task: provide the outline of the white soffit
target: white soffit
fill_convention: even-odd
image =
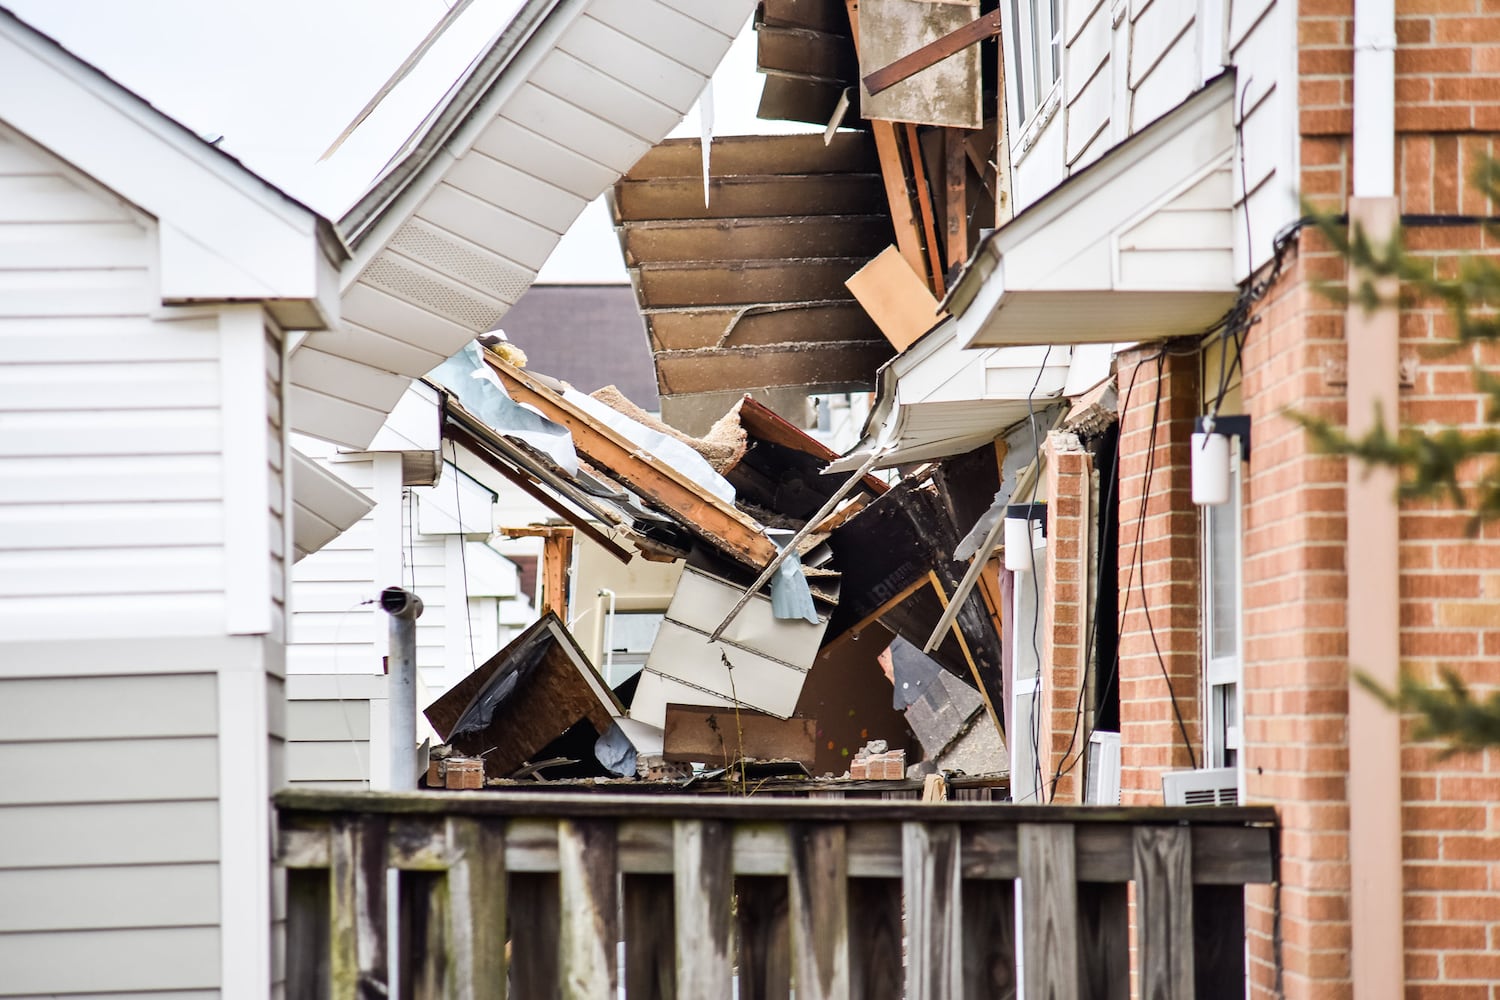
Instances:
[[[294,449],[292,453],[293,515],[293,531],[296,560],[320,549],[357,522],[374,507],[373,501],[320,464]]]
[[[1227,73],[1058,188],[984,241],[944,304],[954,316],[962,347],[1113,342],[1157,339],[1201,331],[1223,315],[1237,295],[1232,245],[1234,192],[1231,165],[1235,140],[1232,111],[1234,80]]]
[[[382,398],[329,382],[330,372],[303,372],[302,353],[320,353],[403,377],[422,376],[476,335],[490,330],[529,287],[537,272],[580,212],[674,127],[691,108],[755,4],[752,0],[545,0],[520,13],[509,31],[531,31],[519,45],[504,33],[494,46],[516,46],[501,66],[489,65],[482,55],[471,78],[455,90],[454,104],[468,102],[462,114],[437,113],[432,130],[449,130],[440,143],[418,147],[410,175],[397,182],[388,177],[340,225],[358,247],[344,278],[344,329],[311,334],[291,359],[293,381],[308,392],[297,429],[329,438],[336,423],[341,442],[379,429],[338,402],[389,409]],[[331,400],[327,409],[312,405],[316,393]],[[476,89],[474,79],[486,71],[494,77]]]
[[[968,351],[959,348],[953,322],[935,330],[890,363],[883,375],[876,412],[885,414],[870,435],[846,457],[830,465],[832,472],[855,468],[872,448],[883,442],[890,450],[876,465],[884,468],[959,455],[988,443],[1064,393],[1076,349],[1066,346],[1037,346]]]

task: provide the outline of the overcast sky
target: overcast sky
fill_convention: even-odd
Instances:
[[[448,10],[444,0],[2,0],[0,4],[200,134],[223,135],[222,147],[263,176],[326,215],[337,219],[359,196],[467,66],[521,5],[521,0],[475,0],[395,92],[327,162],[317,159]],[[541,281],[623,281],[627,278],[607,215],[601,201],[589,207],[543,270]],[[714,81],[714,135],[805,129],[762,122],[753,117],[761,86],[754,65],[754,36],[747,26]],[[698,135],[701,127],[695,110],[674,134]]]

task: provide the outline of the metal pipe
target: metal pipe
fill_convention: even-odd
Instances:
[[[416,790],[417,769],[414,754],[416,727],[416,620],[422,613],[423,605],[419,597],[399,587],[387,587],[380,595],[380,607],[390,615],[390,649],[388,679],[388,702],[390,749],[390,789],[396,791]]]
[[[597,592],[596,597],[601,598],[607,595],[609,600],[609,605],[604,624],[604,674],[607,685],[611,687],[616,683],[613,674],[613,630],[616,611],[616,592],[609,588],[600,587]]]

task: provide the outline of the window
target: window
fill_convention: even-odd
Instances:
[[[1011,105],[1011,119],[1018,133],[1044,103],[1059,79],[1061,62],[1061,13],[1059,0],[1009,0],[1009,30],[1005,46],[1007,57],[1007,81]]]
[[[1242,592],[1241,455],[1237,436],[1231,440],[1229,502],[1203,508],[1204,575],[1205,767],[1238,767],[1241,747]]]

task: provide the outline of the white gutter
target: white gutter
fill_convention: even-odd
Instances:
[[[1348,762],[1351,958],[1354,997],[1398,997],[1404,995],[1403,895],[1400,784],[1401,766],[1399,717],[1353,681],[1353,670],[1363,670],[1388,689],[1395,687],[1399,669],[1399,510],[1395,500],[1396,472],[1349,462],[1346,547],[1348,651],[1351,673],[1348,698]],[[1394,57],[1396,44],[1394,0],[1356,0],[1354,14],[1353,196],[1349,203],[1350,227],[1360,226],[1376,245],[1388,241],[1398,225],[1400,209],[1395,193]],[[1349,434],[1358,437],[1372,429],[1377,410],[1393,420],[1399,412],[1399,321],[1395,280],[1380,282],[1381,305],[1368,312],[1353,297],[1345,315],[1345,335],[1348,363],[1347,405]]]

